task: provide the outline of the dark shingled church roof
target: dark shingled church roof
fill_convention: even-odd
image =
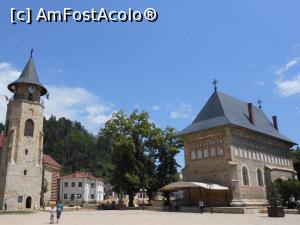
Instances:
[[[178,135],[183,136],[194,132],[206,130],[207,129],[225,125],[234,125],[238,126],[258,132],[285,141],[295,144],[295,142],[281,134],[279,131],[274,128],[272,123],[269,120],[264,112],[259,108],[252,106],[253,116],[253,124],[249,121],[248,112],[248,103],[233,97],[225,94],[218,91],[215,91],[192,123],[192,124],[187,127],[181,131]]]
[[[39,80],[34,64],[32,56],[30,56],[29,60],[26,65],[24,69],[19,78],[15,81],[8,85],[8,89],[12,92],[14,92],[14,88],[13,87],[14,85],[23,83],[32,84],[39,86],[41,89],[41,94],[42,96],[46,94],[47,93],[47,89],[39,82]]]

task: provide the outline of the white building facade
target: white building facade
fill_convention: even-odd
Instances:
[[[60,200],[66,204],[71,204],[73,205],[87,203],[98,203],[104,199],[104,181],[91,175],[84,172],[78,172],[73,174],[65,176],[60,178]]]

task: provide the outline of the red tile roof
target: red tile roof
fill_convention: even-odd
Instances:
[[[58,163],[50,156],[46,154],[43,154],[43,160],[42,158],[43,165],[49,165],[51,167],[58,168],[56,169],[60,169],[63,167]]]
[[[62,177],[60,177],[64,179],[67,178],[65,179],[72,178],[83,178],[94,179],[98,179],[92,175],[89,174],[85,172],[76,172],[76,173],[68,175]]]
[[[0,149],[3,147],[4,143],[4,137],[1,133],[0,135]]]

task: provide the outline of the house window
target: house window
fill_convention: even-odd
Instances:
[[[23,170],[25,171],[23,172],[25,177],[27,174],[27,170]]]
[[[18,196],[18,203],[22,203],[23,199],[23,196]]]
[[[196,153],[197,152],[193,151],[191,153],[191,159],[194,160],[196,159]]]
[[[65,188],[69,187],[68,186],[68,182],[65,182],[64,185]]]
[[[33,136],[34,126],[34,122],[30,119],[28,119],[25,123],[24,137],[25,136],[33,137],[31,136]]]
[[[198,159],[202,159],[203,158],[203,154],[202,150],[198,150],[197,153],[197,155]]]
[[[95,188],[95,183],[91,183],[91,188]]]
[[[78,182],[78,187],[82,187],[82,182]]]
[[[249,185],[249,180],[248,171],[246,167],[244,167],[243,166],[242,171],[243,185]]]
[[[218,157],[219,156],[223,156],[224,152],[224,150],[220,147],[218,147],[217,152]]]
[[[68,194],[64,194],[64,198],[65,200],[68,199]]]
[[[71,200],[74,200],[75,196],[74,194],[71,194]]]
[[[81,196],[83,195],[79,194],[77,195],[78,199],[81,199],[83,197]]]
[[[25,155],[28,155],[28,149],[25,150]]]
[[[91,194],[90,197],[92,200],[95,198],[94,194]]]
[[[208,149],[205,149],[203,153],[204,153],[204,158],[208,158],[209,157],[208,153]]]
[[[258,185],[261,186],[263,186],[264,185],[263,180],[262,171],[259,169],[258,168],[257,173]]]
[[[75,187],[75,182],[72,182],[71,185],[71,187]]]
[[[217,148],[213,147],[211,149],[211,157],[215,157],[216,155],[216,149]]]

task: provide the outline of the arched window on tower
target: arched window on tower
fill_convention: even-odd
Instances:
[[[258,185],[261,186],[265,185],[264,184],[263,179],[262,172],[259,168],[257,171],[257,173]]]
[[[25,125],[24,136],[28,136],[32,137],[33,136],[34,128],[34,123],[31,119],[27,119],[29,120],[26,120]]]
[[[249,185],[249,180],[248,171],[246,167],[244,167],[243,166],[242,171],[243,185]]]

